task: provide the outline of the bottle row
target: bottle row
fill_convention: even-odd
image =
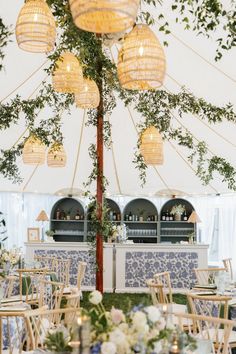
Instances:
[[[168,210],[166,212],[162,213],[161,217],[161,221],[187,221],[190,215],[187,215],[186,211],[185,210],[182,214],[180,213],[176,213],[174,214],[170,212],[170,214]]]

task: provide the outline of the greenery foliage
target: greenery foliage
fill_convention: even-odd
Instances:
[[[229,189],[236,190],[235,176],[236,172],[233,166],[220,156],[211,156],[207,144],[203,141],[197,141],[191,133],[182,127],[173,126],[173,113],[182,118],[186,113],[195,116],[212,124],[225,121],[236,122],[236,115],[231,104],[221,107],[214,106],[202,98],[198,98],[183,88],[177,95],[164,90],[140,92],[123,90],[119,85],[116,68],[108,50],[103,47],[103,38],[94,34],[80,30],[74,24],[67,0],[47,0],[59,28],[55,51],[49,55],[50,63],[46,71],[51,74],[61,53],[66,50],[72,51],[79,59],[83,69],[84,76],[95,80],[102,92],[103,110],[99,114],[103,113],[104,119],[103,127],[105,144],[109,149],[111,142],[111,126],[108,119],[116,105],[116,96],[123,100],[126,106],[131,105],[144,118],[138,127],[140,134],[148,127],[153,125],[159,129],[163,138],[189,150],[188,161],[195,167],[196,173],[204,184],[209,184],[216,172],[222,176],[222,180],[228,184]],[[48,146],[55,142],[60,142],[64,139],[61,132],[61,117],[65,110],[68,114],[74,102],[74,96],[70,94],[57,94],[51,86],[44,83],[42,88],[35,98],[27,100],[17,96],[8,102],[0,104],[0,129],[6,129],[17,123],[22,115],[25,119],[25,124],[29,131],[38,137]],[[187,1],[181,0],[171,0],[171,11],[176,13],[176,22],[183,24],[186,29],[209,37],[219,30],[225,35],[217,39],[218,46],[216,58],[220,59],[222,50],[231,49],[235,44],[235,1],[231,1],[231,7],[225,10],[222,2],[216,0],[212,1],[204,0],[201,4],[196,0]],[[16,182],[21,182],[20,172],[17,166],[17,159],[21,154],[25,137],[8,150],[1,150],[0,163],[0,174]],[[162,10],[163,5],[161,0],[142,0],[145,10],[141,10],[139,14],[139,20],[151,24],[157,23],[159,30],[169,34],[171,30],[168,20]],[[93,143],[88,150],[93,162],[93,168],[86,185],[87,189],[97,177],[98,172],[96,147]],[[139,152],[140,138],[134,160],[140,172],[141,180],[145,182],[147,166]],[[0,49],[6,46],[10,32],[0,18]],[[97,126],[98,110],[88,110],[88,117],[86,125]],[[43,114],[45,106],[51,109],[51,116],[46,118],[40,118]],[[151,14],[153,5],[159,12],[159,18],[153,18]],[[107,181],[102,175],[105,190]],[[4,56],[0,51],[0,59]]]
[[[11,29],[4,24],[2,19],[0,16],[0,72],[3,68],[3,60],[5,56],[4,49],[6,46],[9,40],[10,36],[12,33]]]

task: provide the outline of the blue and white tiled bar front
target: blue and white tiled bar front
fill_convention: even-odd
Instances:
[[[195,279],[193,268],[206,268],[208,265],[208,245],[196,244],[198,245],[163,244],[159,243],[155,244],[104,244],[104,291],[111,291],[116,290],[116,292],[142,292],[147,291],[145,283],[147,279],[152,278],[155,273],[166,271],[170,272],[172,286],[177,289],[188,289],[194,285]],[[73,242],[60,242],[46,243],[26,243],[26,261],[32,261],[35,255],[53,256],[66,259],[71,258],[70,281],[71,284],[76,284],[78,263],[79,261],[83,261],[87,262],[87,267],[83,284],[83,289],[90,290],[94,288],[95,284],[95,270],[94,255],[91,254],[91,249],[89,245],[85,243]]]
[[[40,242],[38,243],[25,243],[26,249],[26,262],[30,262],[34,260],[34,255],[47,256],[55,257],[65,259],[71,259],[70,276],[70,284],[74,286],[77,282],[77,272],[79,260],[87,263],[85,275],[83,282],[83,289],[88,290],[94,289],[95,285],[95,273],[96,265],[94,260],[94,256],[92,252],[91,246],[83,242],[55,242],[51,243],[43,242],[45,243]],[[113,281],[113,244],[106,244],[104,247],[104,287],[105,291],[113,291],[114,286]]]
[[[170,272],[172,287],[178,289],[188,289],[192,287],[196,281],[193,269],[198,267],[201,268],[207,268],[208,264],[208,259],[207,255],[208,251],[208,245],[182,245],[178,244],[166,245],[160,243],[158,244],[150,244],[116,245],[116,292],[140,292],[144,291],[146,287],[145,282],[148,279],[153,278],[154,274],[166,271]]]

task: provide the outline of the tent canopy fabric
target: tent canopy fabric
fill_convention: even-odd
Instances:
[[[104,165],[104,171],[109,183],[107,195],[116,195],[193,195],[227,193],[231,192],[220,176],[216,174],[208,187],[203,185],[187,161],[188,151],[174,143],[164,142],[164,164],[156,168],[148,167],[146,184],[142,189],[137,170],[132,162],[138,137],[135,125],[143,118],[130,107],[130,111],[124,106],[123,102],[117,100],[117,106],[109,119],[112,125],[112,149],[105,150]],[[216,47],[214,40],[198,36],[191,32],[186,31],[174,21],[174,17],[170,12],[169,17],[171,25],[172,34],[167,37],[157,31],[157,27],[152,27],[161,41],[168,40],[169,46],[164,48],[167,62],[167,71],[163,87],[176,94],[184,86],[198,97],[203,97],[208,101],[218,106],[224,105],[229,102],[236,104],[235,87],[236,83],[235,48],[225,53],[221,61],[216,63],[214,59]],[[67,165],[63,168],[50,168],[46,165],[35,167],[24,165],[20,156],[18,162],[23,180],[22,184],[14,184],[0,175],[0,191],[17,191],[47,193],[61,195],[73,194],[78,195],[84,190],[83,183],[86,182],[92,168],[92,164],[88,154],[89,144],[96,141],[96,130],[85,126],[86,118],[84,111],[73,106],[71,115],[63,113],[62,118],[62,131],[65,138],[64,145],[67,155]],[[3,102],[7,102],[17,94],[24,98],[28,98],[44,79],[51,83],[51,78],[47,76],[44,70],[49,63],[45,55],[25,52],[18,48],[15,38],[12,35],[12,41],[6,49],[5,68],[0,74],[1,90],[0,99],[4,98],[16,88],[19,88]],[[180,121],[197,139],[206,141],[211,151],[215,154],[224,157],[236,168],[236,160],[235,125],[226,121],[220,124],[213,125],[202,121],[197,117],[187,114],[182,118],[178,117],[178,113],[173,111],[173,126],[178,127]],[[0,133],[0,148],[11,148],[26,129],[24,118],[22,115],[19,123]],[[18,14],[25,1],[13,0],[1,4],[1,13],[4,23],[15,25]],[[51,116],[50,109],[44,109],[40,114],[40,118],[45,120]],[[112,47],[113,56],[117,58],[116,46]],[[155,8],[153,15],[159,11]],[[95,184],[91,189],[95,191]]]

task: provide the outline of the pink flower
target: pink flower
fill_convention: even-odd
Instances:
[[[111,318],[113,323],[117,325],[121,323],[120,322],[124,321],[125,318],[122,310],[117,309],[113,307],[112,306],[111,313]]]

